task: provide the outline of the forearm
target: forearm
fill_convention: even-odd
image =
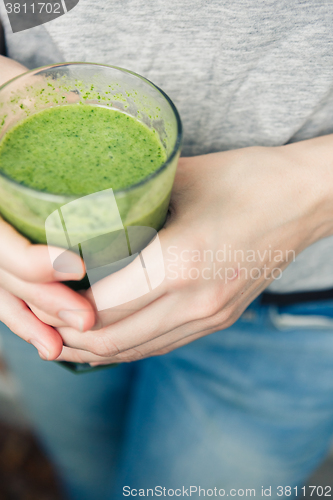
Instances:
[[[0,55],[0,86],[11,79],[27,71],[27,68],[19,63],[15,61],[4,56]]]

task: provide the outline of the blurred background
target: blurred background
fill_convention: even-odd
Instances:
[[[7,369],[0,352],[0,500],[64,500],[58,489],[53,469],[40,447],[37,440],[30,430],[29,424],[19,400],[19,394],[17,385]]]
[[[59,491],[53,469],[40,447],[37,440],[30,430],[28,420],[20,403],[18,387],[13,377],[8,371],[2,358],[0,348],[0,500],[65,500]],[[331,486],[331,492],[329,496],[333,497],[333,451],[323,464],[308,481],[308,485],[317,486]],[[322,495],[321,489],[316,490],[310,497],[310,489],[306,489],[308,493],[304,500],[315,500],[325,496],[325,490]]]

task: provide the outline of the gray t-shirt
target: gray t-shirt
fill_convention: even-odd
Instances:
[[[11,32],[3,4],[0,0],[0,16],[4,25],[9,56],[32,68],[53,62],[82,61],[106,63],[127,68],[145,76],[166,91],[179,109],[185,129],[183,155],[196,155],[255,145],[273,146],[333,133],[333,2],[329,0],[167,0],[116,0],[110,1],[80,0],[79,4],[65,15],[45,25],[15,34]],[[320,289],[333,287],[333,236],[320,241],[305,250],[284,272],[282,278],[270,285],[269,290],[279,292]]]

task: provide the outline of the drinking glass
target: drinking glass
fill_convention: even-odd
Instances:
[[[117,191],[107,190],[88,196],[54,194],[36,190],[19,183],[2,173],[0,164],[0,212],[4,218],[33,243],[47,244],[82,253],[82,243],[85,249],[84,259],[87,269],[103,268],[109,263],[116,263],[141,250],[152,239],[152,235],[163,227],[167,214],[170,196],[181,147],[182,133],[181,121],[175,105],[163,91],[142,76],[118,67],[88,63],[62,63],[32,70],[0,86],[0,141],[15,125],[33,114],[52,107],[67,105],[96,105],[129,114],[157,133],[166,154],[166,161],[154,172],[138,183]],[[92,370],[90,365],[66,363],[66,367],[76,371]],[[86,279],[81,282],[68,284],[74,288],[86,288],[90,282]],[[52,264],[61,271],[61,257]],[[130,227],[132,232],[130,246],[128,232]],[[149,230],[133,231],[140,227]],[[124,231],[128,245],[124,245]],[[67,230],[67,235],[64,229],[64,217]]]

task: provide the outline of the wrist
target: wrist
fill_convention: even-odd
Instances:
[[[309,238],[312,240],[310,244],[323,238],[333,235],[333,134],[289,144],[280,148],[288,157],[289,162],[300,167],[299,175],[300,177],[299,190],[304,190],[304,195],[308,200],[308,211],[306,221],[307,226],[309,230]]]

